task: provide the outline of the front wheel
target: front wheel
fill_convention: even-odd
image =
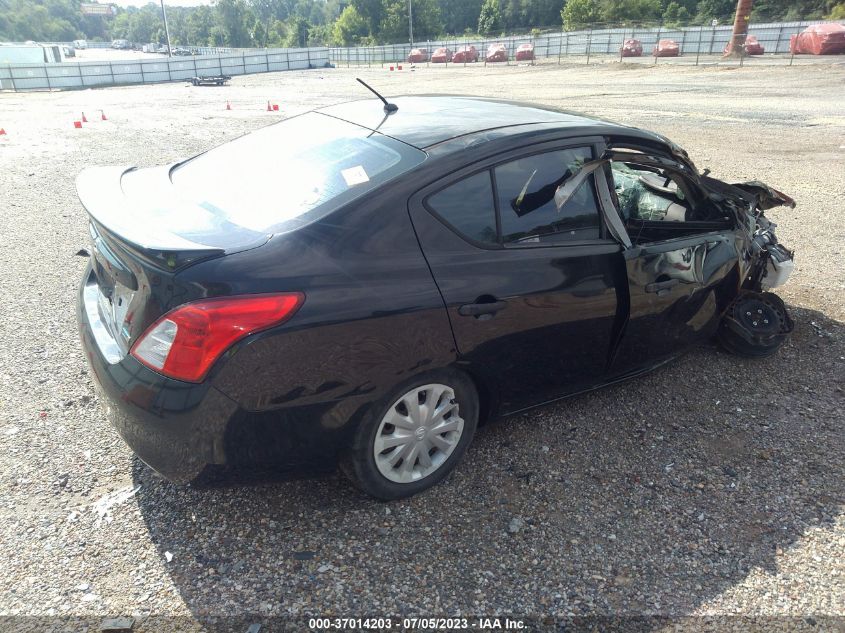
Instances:
[[[428,373],[398,387],[366,415],[356,431],[352,446],[341,463],[343,470],[356,486],[371,496],[384,500],[398,499],[416,494],[438,483],[452,471],[463,455],[472,439],[478,422],[478,396],[472,381],[463,374],[452,369]]]
[[[726,350],[737,355],[747,357],[765,357],[774,354],[786,340],[794,325],[786,310],[784,303],[777,295],[768,292],[762,293],[746,291],[734,300],[721,322],[717,335],[720,345]]]

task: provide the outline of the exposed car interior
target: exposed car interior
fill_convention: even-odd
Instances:
[[[690,211],[686,196],[677,176],[666,172],[662,174],[652,168],[613,161],[611,165],[615,192],[619,203],[619,210],[624,219],[682,222],[686,221]]]
[[[651,242],[720,229],[733,224],[734,219],[728,216],[683,175],[676,170],[624,160],[611,160],[608,170],[612,186],[612,194],[633,243]]]

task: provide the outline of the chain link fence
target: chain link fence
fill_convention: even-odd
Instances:
[[[446,48],[454,52],[466,46],[473,46],[478,50],[480,62],[486,64],[486,52],[491,44],[503,44],[508,52],[508,64],[515,63],[515,52],[520,45],[531,44],[536,62],[593,62],[622,60],[633,63],[662,63],[667,62],[692,64],[707,63],[727,63],[740,65],[747,62],[747,58],[736,58],[726,62],[722,60],[723,53],[731,39],[732,25],[683,27],[641,26],[592,29],[536,35],[514,35],[492,38],[464,37],[406,44],[361,47],[329,48],[329,60],[338,67],[367,66],[405,63],[412,48],[427,48],[429,55],[439,48]],[[755,37],[764,50],[763,56],[754,55],[756,61],[762,59],[768,62],[793,63],[793,57],[790,53],[790,37],[821,21],[798,21],[750,25],[748,35]],[[659,40],[672,40],[678,44],[678,55],[672,58],[654,56],[653,51]],[[638,40],[642,48],[642,55],[634,57],[622,56],[622,47],[627,39]],[[458,65],[465,66],[473,63],[461,61]],[[443,66],[453,65],[446,61]]]
[[[534,63],[601,63],[615,61],[644,64],[719,64],[742,65],[749,62],[750,57],[722,58],[731,38],[731,25],[679,27],[645,26],[601,28],[536,35],[512,35],[494,38],[453,38],[425,42],[364,47],[280,49],[235,49],[223,47],[182,47],[194,54],[169,58],[159,56],[149,59],[28,64],[0,64],[0,89],[18,91],[64,89],[188,80],[196,76],[226,75],[230,76],[323,67],[330,63],[342,67],[400,64],[407,60],[412,48],[427,48],[430,55],[437,48],[447,48],[454,52],[466,46],[474,46],[479,53],[479,65],[487,65],[486,53],[490,44],[503,44],[508,52],[507,61],[494,63],[515,64],[517,47],[526,43],[533,46]],[[753,63],[794,63],[795,57],[790,52],[790,38],[819,20],[750,25],[748,36],[754,36],[763,49],[763,55],[753,55]],[[673,40],[677,45],[677,55],[666,57],[652,55],[661,40]],[[622,49],[626,40],[637,40],[643,52],[638,56],[623,56]],[[88,42],[89,47],[108,48],[111,44]],[[455,63],[425,64],[447,67]],[[471,61],[461,61],[459,66],[473,65]]]

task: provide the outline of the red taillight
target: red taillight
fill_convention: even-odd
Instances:
[[[276,326],[292,316],[305,300],[302,293],[247,295],[210,299],[189,303],[172,310],[150,326],[132,347],[131,354],[143,364],[158,372],[175,379],[192,382],[199,382],[222,353],[239,340],[251,334]]]

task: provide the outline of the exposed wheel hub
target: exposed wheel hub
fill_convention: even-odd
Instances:
[[[794,325],[786,310],[782,300],[776,295],[771,293],[759,293],[748,291],[740,295],[733,303],[726,316],[725,323],[731,330],[752,344],[762,345],[770,343],[780,337],[784,337],[792,331]]]
[[[738,320],[748,329],[760,335],[770,335],[778,333],[780,330],[782,318],[774,308],[769,304],[755,297],[751,297],[741,303],[735,311]]]

